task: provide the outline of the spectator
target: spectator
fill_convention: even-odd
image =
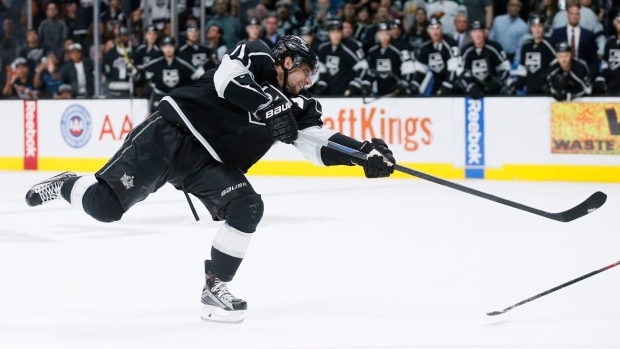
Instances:
[[[142,19],[142,8],[138,8],[131,12],[129,23],[129,27],[131,32],[134,37],[139,38],[143,38],[146,33],[144,31],[144,23]],[[152,27],[156,29],[153,25]]]
[[[154,25],[159,31],[163,31],[165,22],[169,21],[171,16],[170,11],[170,0],[141,0],[140,8],[142,8],[143,22],[145,26]]]
[[[494,15],[493,0],[465,0],[464,2],[467,10],[468,20],[469,23],[473,23],[474,21],[478,21],[482,26],[484,28],[485,36],[489,35],[493,22]]]
[[[10,97],[12,93],[12,71],[11,67],[12,61],[8,54],[0,51],[0,81],[3,85],[2,94],[2,98]]]
[[[343,11],[342,7],[338,8],[336,4],[342,1],[318,0],[311,0],[307,2],[312,5],[312,17],[319,29],[326,28],[329,23],[333,20],[336,20],[342,16]],[[295,34],[291,29],[286,32],[280,31],[280,35]],[[348,16],[351,17],[351,12],[355,13],[353,6],[350,4],[348,12]],[[276,5],[284,6],[288,6],[285,1],[281,0]],[[278,8],[278,16],[280,13],[280,8]],[[290,26],[292,26],[291,22]]]
[[[406,0],[403,5],[403,21],[407,32],[410,32],[415,23],[418,9],[423,9],[426,16],[426,0]]]
[[[550,36],[553,30],[553,22],[555,17],[559,10],[558,0],[543,0],[541,5],[543,5],[541,10],[535,12],[541,15],[545,20],[544,24],[546,31],[546,36]]]
[[[121,28],[118,33],[117,40],[118,43],[105,53],[104,58],[104,71],[108,85],[108,95],[114,97],[130,97],[131,85],[130,79],[135,72],[135,68],[130,64],[133,56],[133,50],[129,38],[129,32],[127,28]]]
[[[58,88],[58,92],[52,97],[55,99],[73,99],[74,97],[74,93],[72,88],[71,85],[66,84],[63,84]]]
[[[40,24],[38,28],[39,37],[44,48],[49,52],[53,52],[58,55],[60,54],[64,42],[68,36],[68,29],[64,21],[58,18],[58,6],[53,2],[48,2],[46,9],[46,15],[47,19]]]
[[[521,4],[520,0],[508,0],[508,14],[497,16],[494,21],[489,37],[490,40],[497,41],[502,47],[506,53],[509,61],[512,62],[522,41],[523,36],[528,33],[528,26],[519,16],[521,8]]]
[[[321,44],[315,40],[315,36],[312,27],[308,26],[302,26],[302,28],[300,28],[300,37],[308,43],[314,52],[318,52],[318,46]],[[343,37],[344,35],[344,29],[343,31]]]
[[[374,41],[374,36],[376,24],[373,22],[369,12],[369,8],[365,6],[358,8],[356,30],[355,28],[354,38],[360,42],[364,43],[368,43],[368,48]]]
[[[49,53],[41,62],[37,68],[34,78],[34,87],[40,91],[40,96],[53,97],[58,91],[58,89],[63,83],[58,64],[58,59],[54,53]]]
[[[342,13],[342,19],[343,23],[345,22],[354,23],[356,22],[356,18],[357,14],[354,5],[350,2],[348,2],[344,4],[344,5]]]
[[[280,36],[289,35],[298,35],[298,29],[303,25],[302,21],[301,24],[293,14],[291,4],[282,0],[281,0],[276,3],[276,14],[278,21],[278,27],[277,31]],[[316,21],[320,28],[321,27],[322,19]]]
[[[199,75],[210,69],[215,68],[215,64],[211,59],[211,51],[207,46],[200,44],[200,39],[199,37],[200,33],[198,27],[194,25],[190,25],[187,29],[187,39],[186,44],[179,49],[178,54],[179,58],[189,63],[197,70]],[[257,30],[256,36],[258,36],[258,28]]]
[[[75,43],[69,46],[69,54],[71,61],[64,65],[61,71],[62,82],[71,86],[74,93],[77,97],[82,97],[86,98],[92,96],[94,93],[94,67],[92,61],[88,59],[83,59],[82,48],[79,43]]]
[[[277,32],[278,21],[276,16],[269,15],[271,16],[266,17],[263,22],[263,26],[264,30],[262,37],[261,35],[261,40],[265,42],[271,49],[275,43],[276,43],[280,36]]]
[[[597,50],[594,33],[580,26],[580,9],[578,4],[574,4],[567,8],[568,24],[566,27],[558,28],[553,31],[552,38],[555,42],[567,42],[572,51],[573,57],[583,60],[588,66],[591,72],[595,75],[598,71],[598,63]]]
[[[416,52],[415,71],[416,69],[415,80],[411,82],[414,87],[413,94],[424,93],[427,89],[431,76],[434,80],[431,95],[448,95],[453,94],[460,64],[460,51],[457,43],[448,36],[443,35],[441,23],[437,18],[432,18],[427,30],[429,34],[430,39],[422,44]]]
[[[212,25],[208,30],[206,35],[207,39],[207,46],[211,51],[211,58],[213,62],[217,65],[222,59],[227,50],[226,42],[223,39],[223,33],[221,28],[216,25]]]
[[[118,24],[122,27],[128,26],[128,22],[126,17],[122,10],[121,4],[119,0],[109,0],[108,10],[102,11],[100,15],[100,19],[104,22],[109,30],[113,30],[115,25]]]
[[[68,33],[68,38],[76,40],[76,35],[75,33],[78,27],[77,10],[77,2],[71,1],[63,4],[63,14],[61,18],[64,20],[67,27]],[[83,36],[79,38],[83,40]]]
[[[258,18],[250,18],[246,27],[247,41],[255,41],[260,40],[260,36],[261,24]]]
[[[455,33],[453,36],[453,38],[456,42],[458,46],[457,47],[462,51],[463,48],[468,45],[472,42],[471,36],[468,29],[469,23],[467,18],[467,14],[463,12],[459,12],[455,17]]]
[[[517,79],[513,90],[520,90],[525,89],[526,95],[545,95],[549,93],[549,89],[547,81],[548,69],[552,61],[556,59],[556,53],[551,43],[544,37],[545,29],[545,23],[542,16],[535,14],[531,16],[529,21],[532,38],[525,40],[520,50],[519,66],[516,73]]]
[[[64,65],[68,63],[68,62],[72,62],[71,60],[69,48],[74,42],[72,39],[66,39],[63,45],[62,55],[59,58],[59,66],[64,67]]]
[[[11,57],[14,57],[16,55],[18,48],[18,42],[13,35],[13,32],[10,18],[5,18],[2,22],[2,26],[4,33],[0,39],[0,49],[10,54]]]
[[[343,38],[349,38],[353,40],[355,40],[353,37],[354,31],[354,27],[353,23],[352,23],[344,21],[342,22],[343,28]]]
[[[320,45],[318,49],[317,54],[319,61],[320,80],[315,85],[315,91],[317,95],[345,96],[362,94],[362,79],[367,69],[367,63],[364,58],[364,52],[361,46],[356,42],[350,39],[342,39],[342,23],[339,21],[332,21],[329,26],[329,41]]]
[[[226,45],[232,47],[240,40],[242,31],[241,23],[238,18],[231,16],[228,12],[230,4],[229,5],[229,0],[215,0],[213,7],[215,15],[212,19],[207,22],[206,27],[210,28],[215,25],[223,30],[223,39]]]
[[[19,57],[25,58],[28,62],[29,68],[31,71],[35,71],[36,67],[40,64],[41,58],[45,56],[46,53],[45,50],[39,42],[39,38],[36,30],[32,29],[27,32],[26,41],[26,45],[20,50]]]
[[[619,12],[614,21],[616,31],[616,35],[609,37],[606,43],[601,68],[601,76],[597,79],[599,83],[603,83],[605,87],[596,89],[599,91],[602,90],[607,92],[610,95],[620,95],[620,14]]]
[[[548,77],[552,97],[559,101],[571,101],[577,98],[590,94],[590,74],[587,65],[581,60],[573,58],[571,46],[566,42],[559,42],[555,47],[557,60],[552,63],[549,69],[550,73]]]
[[[81,0],[77,2],[76,26],[73,35],[73,39],[78,43],[84,46],[85,42],[84,41],[87,37],[89,29],[94,23],[93,12],[93,0]]]
[[[400,95],[409,95],[413,93],[410,84],[414,71],[413,63],[407,50],[402,51],[390,44],[391,40],[390,28],[388,23],[381,23],[378,27],[377,35],[379,44],[371,48],[367,54],[368,68],[368,73],[363,76],[363,85],[365,90],[369,90],[372,85],[376,82],[376,93],[381,96],[396,92]]]
[[[598,49],[597,54],[602,57],[605,40],[604,29],[596,14],[589,8],[584,6],[580,6],[579,0],[566,0],[566,10],[559,11],[554,18],[553,23],[553,28],[554,30],[570,26],[571,18],[571,14],[568,13],[571,7],[576,7],[579,14],[577,19],[578,23],[572,26],[578,26],[591,32],[595,35],[595,41]],[[570,41],[566,41],[571,45]],[[573,18],[575,15],[573,12]]]
[[[260,3],[259,2],[253,9],[249,11],[248,16],[250,18],[255,18],[259,19],[259,21],[263,22],[265,18],[269,17],[269,12],[266,8],[264,4]]]
[[[422,44],[430,39],[427,29],[429,23],[426,11],[424,8],[421,7],[416,10],[414,21],[409,30],[409,44],[415,52]]]
[[[475,99],[479,99],[486,95],[496,95],[504,92],[510,72],[510,64],[505,54],[500,45],[496,42],[486,39],[484,29],[482,23],[476,21],[472,23],[470,32],[472,39],[472,44],[465,47],[462,57],[464,70],[461,79],[461,84],[467,95]]]
[[[454,19],[458,12],[467,12],[468,8],[459,1],[429,0],[426,6],[426,8],[429,18],[435,17],[441,21],[441,25],[445,34],[450,36],[455,33],[454,23]]]
[[[20,99],[38,99],[38,91],[34,87],[34,76],[30,72],[28,65],[27,60],[19,56],[13,63],[16,74],[12,83],[12,97]]]
[[[145,35],[145,39],[143,44],[137,47],[134,54],[133,60],[133,64],[139,69],[140,69],[151,61],[162,56],[161,48],[157,45],[158,35],[155,26],[149,26],[146,31]]]

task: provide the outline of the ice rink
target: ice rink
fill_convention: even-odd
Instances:
[[[620,184],[584,183],[464,181],[459,183],[550,212],[562,211],[576,205],[598,189],[608,194],[608,201],[600,210],[570,223],[556,222],[421,180],[407,179],[386,180],[267,177],[249,177],[256,190],[263,195],[266,212],[239,272],[229,288],[233,294],[249,302],[245,321],[241,326],[201,322],[200,292],[203,285],[203,262],[220,223],[212,222],[205,208],[194,199],[201,221],[195,222],[183,194],[167,186],[130,210],[121,222],[103,225],[61,201],[29,209],[22,198],[31,185],[54,174],[43,172],[0,172],[0,348],[263,348],[620,348],[620,266],[492,318],[485,313],[502,309],[572,279],[620,260]]]

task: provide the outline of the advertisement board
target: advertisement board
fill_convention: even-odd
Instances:
[[[620,103],[612,103],[592,102],[586,103],[574,102],[572,103],[552,103],[551,108],[551,152],[555,154],[607,154],[620,155]]]

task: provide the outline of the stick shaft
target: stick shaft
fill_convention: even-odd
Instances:
[[[513,305],[501,311],[503,313],[508,311],[518,306],[525,304],[534,300],[541,297],[559,290],[563,288],[583,280],[588,278],[619,265],[620,265],[620,260],[618,262],[597,270],[584,275],[553,288],[531,297],[527,299]]]

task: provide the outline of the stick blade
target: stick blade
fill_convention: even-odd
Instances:
[[[573,220],[577,219],[594,211],[601,207],[606,201],[607,196],[604,192],[597,191],[582,203],[570,209],[559,214],[560,218],[559,220],[563,222],[569,222]]]
[[[495,311],[487,313],[488,316],[493,316],[500,315],[504,313],[503,311]]]

